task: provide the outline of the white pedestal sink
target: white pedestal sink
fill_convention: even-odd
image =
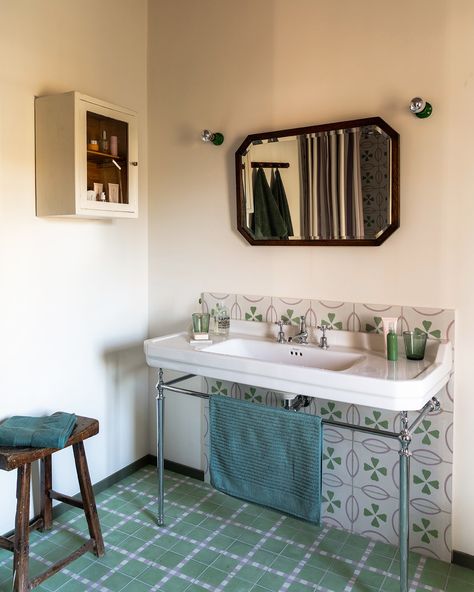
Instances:
[[[452,365],[452,348],[449,341],[429,341],[424,361],[408,361],[402,353],[396,363],[387,361],[384,352],[383,336],[343,331],[332,331],[329,336],[330,349],[323,350],[314,344],[302,345],[277,343],[274,335],[277,331],[272,324],[232,321],[232,331],[228,338],[213,337],[213,344],[190,345],[190,335],[186,332],[145,340],[145,352],[148,365],[261,387],[273,390],[398,411],[418,410],[447,383]]]
[[[163,368],[262,387],[273,390],[396,411],[400,411],[400,432],[379,431],[370,427],[326,420],[322,421],[340,427],[400,439],[399,488],[400,592],[408,592],[409,508],[409,448],[414,430],[427,414],[440,408],[439,401],[434,397],[448,381],[452,366],[452,347],[448,341],[428,341],[424,361],[409,361],[402,354],[396,362],[387,361],[384,352],[383,336],[352,332],[334,331],[329,335],[330,350],[323,350],[316,345],[299,345],[275,342],[276,329],[273,325],[262,323],[232,321],[232,331],[228,338],[214,338],[214,344],[190,345],[190,335],[186,332],[145,340],[145,352],[148,365],[160,369],[156,400],[157,404],[158,524],[164,524],[163,440],[164,390],[207,398],[208,394],[180,388],[176,386],[180,379],[167,383],[163,381]],[[414,421],[409,425],[408,411],[421,410]]]

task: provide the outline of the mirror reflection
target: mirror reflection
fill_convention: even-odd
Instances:
[[[253,244],[288,244],[293,242],[307,244],[381,244],[398,226],[398,134],[379,118],[363,120],[249,136],[236,153],[239,230]]]

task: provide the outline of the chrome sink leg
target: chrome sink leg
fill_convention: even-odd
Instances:
[[[164,455],[163,451],[164,441],[164,404],[163,369],[159,368],[159,379],[156,385],[157,394],[156,397],[156,416],[157,438],[157,464],[158,486],[157,513],[157,519],[159,527],[164,525]]]
[[[401,448],[399,452],[400,460],[399,507],[399,540],[400,562],[400,592],[408,592],[408,564],[409,542],[409,489],[410,467],[410,457],[412,453],[408,450],[412,439],[408,426],[408,415],[406,411],[401,412],[401,430],[399,438],[401,443]]]
[[[440,411],[440,402],[436,397],[432,397],[425,405],[413,422],[409,426],[408,419],[408,413],[405,411],[401,412],[401,430],[399,436],[401,447],[399,451],[400,461],[399,473],[400,477],[399,490],[399,540],[400,562],[400,592],[408,592],[409,588],[408,574],[409,542],[409,494],[410,472],[410,457],[413,455],[409,449],[414,431],[418,425],[428,413]]]

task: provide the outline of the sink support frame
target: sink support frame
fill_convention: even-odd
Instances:
[[[399,540],[400,562],[400,592],[408,592],[409,588],[408,563],[409,549],[409,498],[410,458],[413,454],[409,449],[412,439],[413,432],[426,415],[440,410],[440,402],[436,397],[432,397],[423,407],[410,425],[407,411],[400,411],[400,432],[393,432],[344,422],[322,419],[322,424],[397,439],[400,443],[399,458]],[[158,375],[156,403],[157,451],[158,492],[157,501],[157,521],[159,526],[164,526],[164,455],[163,451],[164,437],[164,414],[165,390],[209,400],[210,394],[174,386],[197,375],[189,374],[164,382],[163,377],[163,369],[159,368]]]

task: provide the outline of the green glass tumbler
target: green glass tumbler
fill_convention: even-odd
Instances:
[[[209,331],[210,317],[210,313],[192,313],[193,333],[208,333]]]
[[[423,360],[424,358],[426,344],[427,338],[427,334],[423,332],[419,331],[404,331],[403,336],[405,348],[406,358],[410,360]]]

